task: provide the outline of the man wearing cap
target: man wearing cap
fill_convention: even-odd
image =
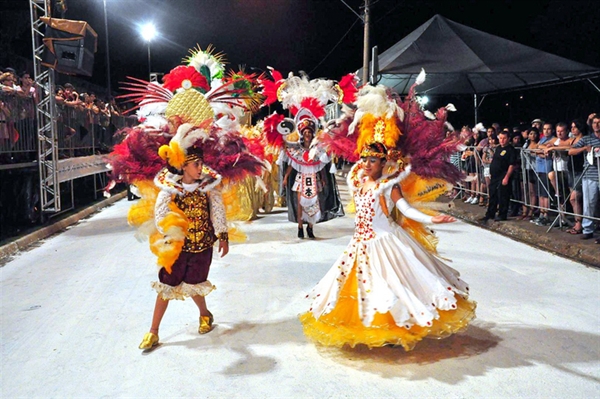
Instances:
[[[542,131],[543,135],[540,139],[538,145],[539,151],[536,155],[536,170],[538,178],[537,187],[540,208],[540,217],[536,219],[531,220],[531,222],[541,226],[545,226],[549,224],[548,210],[550,207],[550,198],[552,198],[553,190],[547,174],[553,170],[553,166],[552,157],[545,154],[543,150],[546,146],[551,146],[552,142],[556,140],[553,130],[554,126],[550,123],[544,123]]]
[[[536,128],[540,131],[542,131],[542,127],[544,123],[545,122],[541,119],[537,118],[531,122],[531,127],[535,127]]]

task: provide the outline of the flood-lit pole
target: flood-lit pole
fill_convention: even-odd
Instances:
[[[151,64],[151,56],[150,45],[151,41],[155,38],[157,34],[156,29],[153,23],[145,23],[141,28],[140,33],[143,39],[147,42],[148,56],[148,65],[149,78],[150,80],[151,69],[152,71]]]
[[[107,15],[106,0],[103,0],[104,12],[105,37],[106,43],[106,48],[107,82],[107,94],[109,100],[111,96],[111,77],[110,66],[109,41],[108,28]]]

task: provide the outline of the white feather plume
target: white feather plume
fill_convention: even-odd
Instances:
[[[424,82],[426,78],[426,74],[424,69],[421,69],[421,71],[417,77],[416,81],[415,82],[416,85],[420,85]]]
[[[404,119],[404,112],[396,102],[388,95],[387,89],[384,85],[372,86],[369,85],[364,87],[359,91],[356,103],[358,110],[354,116],[353,122],[350,124],[348,132],[349,135],[353,133],[357,125],[365,114],[371,114],[377,117],[391,118],[395,116],[402,120]]]
[[[178,129],[176,134],[173,138],[172,141],[179,143],[180,148],[185,151],[191,146],[199,139],[206,139],[208,136],[208,132],[203,129],[195,128],[193,124],[187,123],[181,125]]]
[[[339,97],[339,93],[335,86],[335,82],[331,80],[321,79],[314,79],[309,81],[308,77],[305,72],[300,72],[300,76],[295,76],[291,71],[284,85],[280,90],[281,102],[284,108],[288,109],[291,107],[299,107],[303,99],[311,97],[317,99],[320,104],[324,106],[331,101],[337,101]]]

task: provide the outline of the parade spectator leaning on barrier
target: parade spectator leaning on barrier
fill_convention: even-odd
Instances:
[[[37,103],[37,93],[35,89],[33,80],[28,72],[23,72],[21,76],[21,82],[20,89],[18,95],[24,98],[33,98],[35,103]]]
[[[477,200],[477,168],[475,154],[475,149],[479,135],[479,129],[477,125],[472,131],[470,136],[466,138],[464,144],[467,148],[463,152],[460,159],[463,161],[464,169],[467,176],[465,180],[465,187],[467,194],[464,198],[464,202],[470,204],[475,204]]]
[[[16,84],[16,79],[14,74],[10,72],[4,72],[0,74],[0,89],[2,93],[10,95],[11,94],[15,94],[19,88]]]
[[[550,123],[544,123],[543,126],[542,135],[538,143],[538,150],[535,151],[536,155],[537,189],[537,194],[539,198],[540,214],[539,218],[531,220],[531,222],[541,226],[545,226],[549,224],[548,210],[550,209],[550,199],[553,195],[553,189],[549,181],[548,174],[552,169],[552,157],[545,155],[543,149],[548,146],[556,139],[553,133],[553,125]]]
[[[64,89],[62,86],[58,86],[55,91],[55,103],[58,105],[64,105],[65,101],[65,98]]]
[[[569,129],[566,123],[560,122],[556,124],[556,134],[557,138],[551,142],[548,146],[544,148],[544,153],[547,157],[551,157],[553,164],[552,170],[548,172],[548,178],[554,190],[557,202],[557,205],[563,225],[567,223],[564,213],[563,205],[567,197],[569,161],[568,151],[573,143],[574,140],[569,137]]]
[[[521,220],[533,219],[539,216],[539,212],[536,207],[538,206],[537,183],[537,177],[535,169],[536,165],[536,159],[535,152],[538,148],[539,136],[539,132],[537,128],[534,127],[529,130],[528,138],[523,147],[523,153],[522,160],[525,166],[526,172],[526,180],[524,184],[523,192],[528,195],[528,201],[525,202],[531,205],[531,207],[525,207],[521,216]]]
[[[529,134],[531,127],[530,127],[526,125],[522,125],[520,129],[522,140],[523,145],[526,143],[529,138]]]
[[[502,130],[498,136],[499,146],[495,149],[492,161],[490,167],[491,178],[489,188],[490,197],[488,207],[485,216],[479,220],[485,225],[492,217],[496,221],[503,221],[507,220],[510,197],[510,180],[515,168],[517,157],[516,150],[509,143],[509,134]]]
[[[582,181],[583,203],[583,213],[584,217],[582,222],[583,230],[583,234],[581,238],[585,240],[592,239],[595,227],[593,218],[600,191],[598,163],[600,159],[600,114],[596,113],[590,115],[592,132],[591,134],[584,136],[576,143],[572,147],[569,151],[569,155],[576,155],[584,153],[586,157],[583,173]],[[596,239],[595,243],[600,245],[600,239]]]
[[[64,95],[65,99],[64,103],[66,106],[73,107],[82,107],[83,103],[83,102],[84,101],[80,100],[79,95],[75,90],[72,84],[68,83],[67,82],[64,86]]]
[[[572,234],[583,234],[582,219],[583,210],[582,195],[582,176],[584,165],[584,154],[583,152],[576,155],[570,155],[569,170],[568,178],[569,176],[570,201],[575,217],[575,224],[571,229],[567,230],[567,233]],[[574,146],[580,139],[584,137],[585,126],[581,120],[575,119],[570,123],[570,133],[572,140],[572,146]]]
[[[478,156],[475,160],[483,160],[483,153],[485,149],[490,147],[491,143],[491,137],[496,135],[496,130],[493,126],[486,128],[486,136],[481,139],[477,144],[477,148]],[[478,201],[472,201],[473,204],[478,202],[480,206],[483,206],[486,201],[486,199],[483,194],[484,193],[487,192],[487,187],[489,183],[488,179],[485,179],[485,171],[484,169],[483,179],[481,179],[481,175],[478,176],[478,185],[476,189],[477,192],[482,194],[479,196]]]
[[[487,146],[483,148],[482,155],[483,177],[484,175],[485,184],[483,190],[487,190],[489,187],[491,178],[490,167],[493,158],[494,152],[497,147],[499,143],[495,133],[487,138],[488,142]],[[482,206],[488,206],[489,202],[489,197],[488,201],[484,201],[480,200],[479,205]]]

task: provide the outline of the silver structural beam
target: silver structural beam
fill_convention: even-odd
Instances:
[[[36,108],[38,137],[38,160],[40,179],[40,193],[41,211],[47,213],[54,213],[61,210],[60,186],[58,172],[58,141],[54,92],[54,71],[42,65],[42,54],[44,50],[43,39],[45,35],[45,24],[41,21],[40,17],[50,17],[51,0],[30,0],[30,18],[32,34],[33,61],[35,85],[38,92],[38,103]]]

